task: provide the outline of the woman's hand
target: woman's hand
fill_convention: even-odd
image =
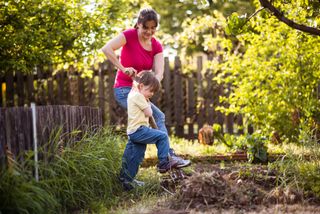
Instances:
[[[130,67],[126,67],[128,68],[124,68],[123,71],[125,73],[131,77],[133,78],[134,77],[137,75],[137,72],[134,68]]]

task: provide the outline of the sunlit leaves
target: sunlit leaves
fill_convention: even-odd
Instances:
[[[83,58],[93,58],[96,50],[100,48],[113,33],[112,26],[122,26],[120,18],[124,16],[123,12],[127,7],[125,2],[112,0],[108,1],[74,0],[76,1],[54,0],[23,0],[19,2],[12,0],[0,1],[0,66],[3,72],[11,72],[16,71],[31,72],[35,65],[42,64],[50,64],[57,65],[61,63],[75,63],[80,67],[84,65]]]
[[[226,29],[226,33],[229,35],[237,35],[241,33],[244,29],[243,28],[245,27],[245,23],[247,22],[246,16],[240,16],[236,13],[232,13],[228,18]]]

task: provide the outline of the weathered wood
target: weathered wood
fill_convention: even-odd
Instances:
[[[103,64],[99,64],[99,83],[98,90],[99,98],[98,96],[99,102],[99,108],[102,110],[106,109],[105,108],[105,90],[105,82],[104,77],[106,64],[104,62]],[[102,115],[102,120],[105,121],[105,115],[103,110]]]
[[[28,100],[26,104],[28,104],[29,106],[30,103],[35,101],[34,92],[34,78],[33,74],[28,74],[27,77],[27,94]]]
[[[193,139],[195,138],[194,133],[194,125],[196,117],[195,94],[195,92],[194,79],[192,75],[187,81],[187,116],[189,120],[188,122],[187,120],[188,126],[188,135],[189,139]]]
[[[22,106],[24,105],[25,95],[25,91],[23,75],[21,72],[17,72],[16,74],[17,78],[17,84],[16,88],[18,99],[18,106]]]
[[[6,107],[10,107],[14,106],[14,87],[13,74],[14,73],[10,72],[6,74]]]
[[[180,137],[183,137],[183,112],[183,94],[181,72],[181,62],[179,58],[177,57],[175,58],[175,62],[174,75],[175,73],[174,80],[175,89],[174,92],[174,104],[175,122],[175,134]]]
[[[98,69],[94,69],[92,78],[82,78],[80,72],[71,67],[67,71],[56,71],[53,74],[53,67],[49,65],[45,71],[39,68],[26,78],[21,74],[11,77],[14,89],[11,93],[13,97],[13,105],[23,106],[33,101],[38,105],[43,104],[58,104],[79,105],[83,106],[87,105],[99,107],[103,116],[103,124],[114,125],[123,129],[127,124],[127,114],[116,102],[114,98],[113,87],[116,72],[114,67],[109,60],[99,65]],[[197,57],[197,67],[195,71],[189,73],[189,77],[184,76],[181,71],[181,64],[179,73],[176,72],[176,67],[170,71],[169,58],[164,58],[164,77],[162,81],[162,89],[160,93],[155,95],[152,100],[164,113],[166,118],[166,126],[169,132],[175,128],[180,129],[178,132],[185,137],[192,139],[196,138],[197,129],[202,127],[204,123],[212,124],[217,123],[226,128],[226,131],[233,129],[233,133],[239,129],[232,128],[231,120],[235,118],[226,118],[224,114],[215,110],[216,106],[222,105],[219,101],[219,95],[223,95],[224,91],[223,87],[212,80],[212,72],[207,69],[205,75],[202,74],[203,66],[202,56]],[[75,118],[74,110],[70,110],[70,114],[65,118],[59,116],[59,122],[62,126],[62,120],[71,121],[71,130],[76,126],[89,126],[90,117]],[[7,88],[7,92],[3,91],[0,94],[0,103],[6,101],[7,93],[11,94],[6,83]],[[4,87],[7,80],[6,75],[0,81]],[[94,114],[94,124],[99,122]],[[209,55],[208,60],[213,59]],[[183,132],[188,130],[188,134]],[[181,82],[177,85],[176,81]],[[188,129],[184,130],[187,125]]]
[[[171,82],[171,74],[169,65],[169,61],[168,57],[165,57],[164,62],[164,76],[163,80],[164,96],[164,105],[165,107],[164,112],[166,120],[165,119],[167,128],[168,127],[172,126],[173,121],[172,120],[172,110],[171,105],[172,107]],[[170,130],[169,128],[168,131]]]
[[[0,168],[3,168],[5,166],[6,160],[5,155],[6,157],[6,136],[5,117],[5,110],[4,108],[0,108]]]
[[[0,74],[0,107],[4,107],[2,91],[3,89],[3,78]]]
[[[48,78],[47,76],[48,92],[48,99],[47,103],[50,105],[51,105],[55,104],[54,87],[53,83],[53,79],[52,75],[53,71],[52,65],[49,65]]]
[[[61,105],[65,103],[64,81],[64,76],[62,71],[60,72],[58,72],[56,76],[57,82],[57,104]]]
[[[202,86],[203,79],[202,74],[203,64],[203,60],[201,56],[198,56],[197,59],[197,72],[196,70],[197,76],[197,97],[198,113],[197,122],[198,126],[198,130],[203,126],[204,122],[205,113],[204,102],[203,85]]]

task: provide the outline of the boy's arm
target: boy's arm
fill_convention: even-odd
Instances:
[[[149,105],[147,108],[143,109],[143,111],[146,117],[151,117],[153,113],[151,107],[150,103],[148,101]]]

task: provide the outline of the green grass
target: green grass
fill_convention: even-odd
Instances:
[[[102,206],[110,207],[118,202],[117,194],[121,194],[122,190],[117,177],[120,169],[122,153],[125,140],[113,133],[110,129],[105,129],[93,134],[88,133],[78,141],[64,142],[66,146],[61,154],[55,149],[50,153],[42,154],[50,158],[50,162],[42,161],[39,162],[39,171],[40,179],[38,183],[33,179],[32,171],[34,164],[32,151],[26,156],[28,157],[21,165],[15,164],[15,169],[11,172],[7,170],[1,172],[0,188],[3,199],[0,203],[1,210],[22,213],[49,213],[66,212],[83,209],[91,210],[98,209]],[[54,148],[58,147],[61,132],[58,131],[49,143]],[[45,152],[44,148],[40,148],[40,151]]]

